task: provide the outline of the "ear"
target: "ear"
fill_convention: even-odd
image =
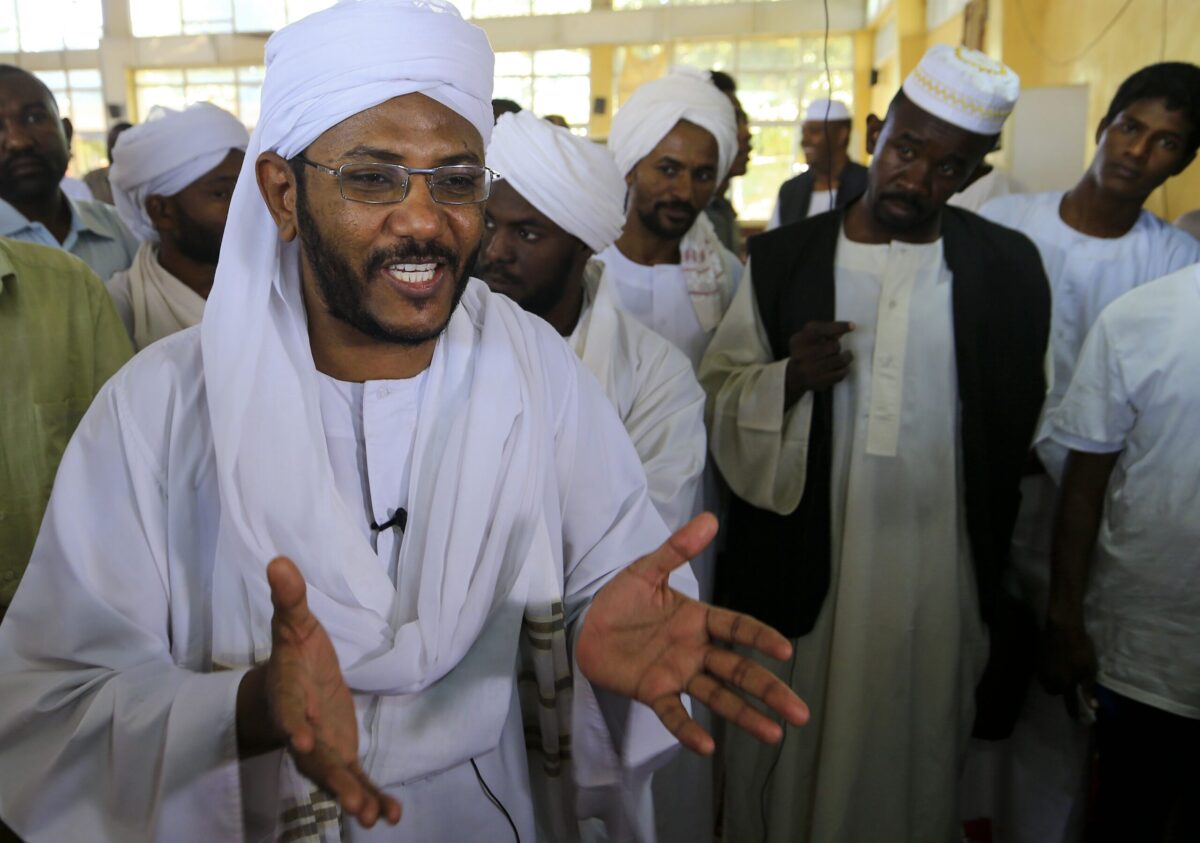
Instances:
[[[260,192],[277,227],[280,239],[287,243],[291,241],[298,235],[297,209],[298,195],[295,175],[290,164],[275,152],[261,153],[256,162],[255,169]]]
[[[152,194],[145,199],[145,209],[153,227],[161,236],[165,233],[172,232],[178,229],[177,206],[170,198]]]
[[[74,132],[72,123],[69,117],[61,117],[61,119],[63,130],[69,147],[71,144]]]
[[[977,181],[992,172],[995,168],[991,164],[981,161],[980,163],[957,192],[965,191],[969,187]]]
[[[874,114],[870,114],[867,118],[866,123],[867,130],[866,143],[866,147],[868,154],[874,155],[876,151],[876,147],[884,126],[884,121],[879,118]]]

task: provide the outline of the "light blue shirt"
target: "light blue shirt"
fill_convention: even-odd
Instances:
[[[114,208],[102,203],[76,200],[67,197],[72,213],[69,233],[61,244],[42,222],[32,222],[10,204],[0,198],[0,236],[22,241],[63,249],[80,258],[104,281],[116,272],[127,269],[131,264],[140,244],[119,218]]]

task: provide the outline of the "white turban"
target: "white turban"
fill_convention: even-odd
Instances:
[[[493,744],[510,702],[511,678],[497,684],[501,702],[488,707],[475,689],[473,724],[453,719],[454,742],[443,731],[396,726],[405,717],[425,716],[421,701],[438,697],[414,692],[447,685],[449,674],[477,640],[491,593],[476,594],[476,580],[438,571],[462,562],[457,543],[494,527],[508,539],[504,521],[479,521],[434,535],[429,510],[440,502],[415,501],[400,553],[428,565],[413,593],[419,609],[415,618],[402,617],[397,593],[364,534],[363,513],[348,506],[334,486],[320,406],[319,375],[314,366],[299,278],[300,244],[282,242],[255,179],[256,159],[268,150],[290,160],[336,124],[394,98],[418,91],[462,116],[477,129],[485,144],[491,135],[494,56],[484,33],[442,0],[350,0],[314,14],[278,31],[268,40],[260,114],[232,200],[214,285],[201,326],[201,347],[220,498],[220,518],[212,586],[213,660],[219,664],[246,666],[269,655],[271,607],[265,565],[276,553],[290,554],[308,582],[308,602],[331,636],[350,687],[364,693],[391,695],[379,706],[381,741],[396,749],[376,752],[375,768],[388,782],[458,763],[444,754],[463,746],[477,754]],[[434,363],[472,347],[473,326],[455,316],[448,332],[469,328],[466,342],[439,343]],[[475,446],[444,455],[439,476],[451,477],[467,451],[492,450],[486,432]],[[453,438],[466,418],[439,419],[431,452]],[[422,403],[437,406],[447,397],[430,370]],[[499,429],[506,408],[493,406],[485,422]],[[515,651],[517,634],[494,639]],[[418,461],[433,457],[414,448],[414,477]],[[480,354],[478,358],[505,363],[505,356]]]
[[[723,180],[729,172],[738,148],[736,115],[730,99],[713,85],[707,73],[686,67],[672,67],[668,75],[639,87],[615,115],[607,143],[624,177],[682,120],[696,124],[714,136],[719,150],[718,181]]]
[[[561,228],[585,243],[598,254],[618,238],[625,222],[623,181],[609,153],[602,147],[525,111],[502,115],[496,125],[487,153],[488,164],[524,198]]]
[[[145,208],[145,201],[150,195],[174,196],[220,164],[232,149],[245,150],[250,136],[243,124],[232,114],[210,103],[197,103],[182,111],[155,106],[146,121],[123,132],[114,147],[110,178],[115,204],[120,217],[137,237],[145,242],[159,239]]]

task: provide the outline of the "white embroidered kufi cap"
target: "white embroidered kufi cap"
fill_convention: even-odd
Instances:
[[[850,111],[844,103],[835,99],[822,99],[813,100],[806,111],[804,121],[817,123],[847,121],[852,119]]]
[[[996,135],[1001,131],[1004,121],[1013,110],[1019,94],[1019,78],[1011,69],[981,52],[960,46],[936,45],[928,50],[912,73],[905,80],[902,89],[907,98],[921,109],[953,125],[981,135]]]

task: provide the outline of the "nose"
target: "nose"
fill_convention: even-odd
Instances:
[[[670,199],[678,201],[689,201],[691,197],[693,186],[693,180],[690,172],[683,169],[680,173],[670,180],[668,194]]]
[[[16,151],[31,148],[33,144],[32,136],[20,119],[5,119],[0,124],[0,132],[2,132],[2,140],[3,148],[8,151]]]
[[[447,225],[445,207],[433,200],[426,178],[422,176],[411,176],[407,194],[403,201],[392,206],[387,221],[389,229],[398,236],[421,241],[432,240],[444,233]]]
[[[930,194],[931,186],[930,182],[933,169],[928,161],[922,158],[917,158],[904,169],[898,180],[898,186],[905,191],[925,198]]]
[[[1130,142],[1126,148],[1126,152],[1128,156],[1136,160],[1143,161],[1148,157],[1150,149],[1151,141],[1149,133],[1143,132],[1139,132]]]
[[[510,238],[502,227],[496,227],[489,229],[485,227],[480,255],[481,262],[485,265],[501,265],[513,262],[513,257]]]

